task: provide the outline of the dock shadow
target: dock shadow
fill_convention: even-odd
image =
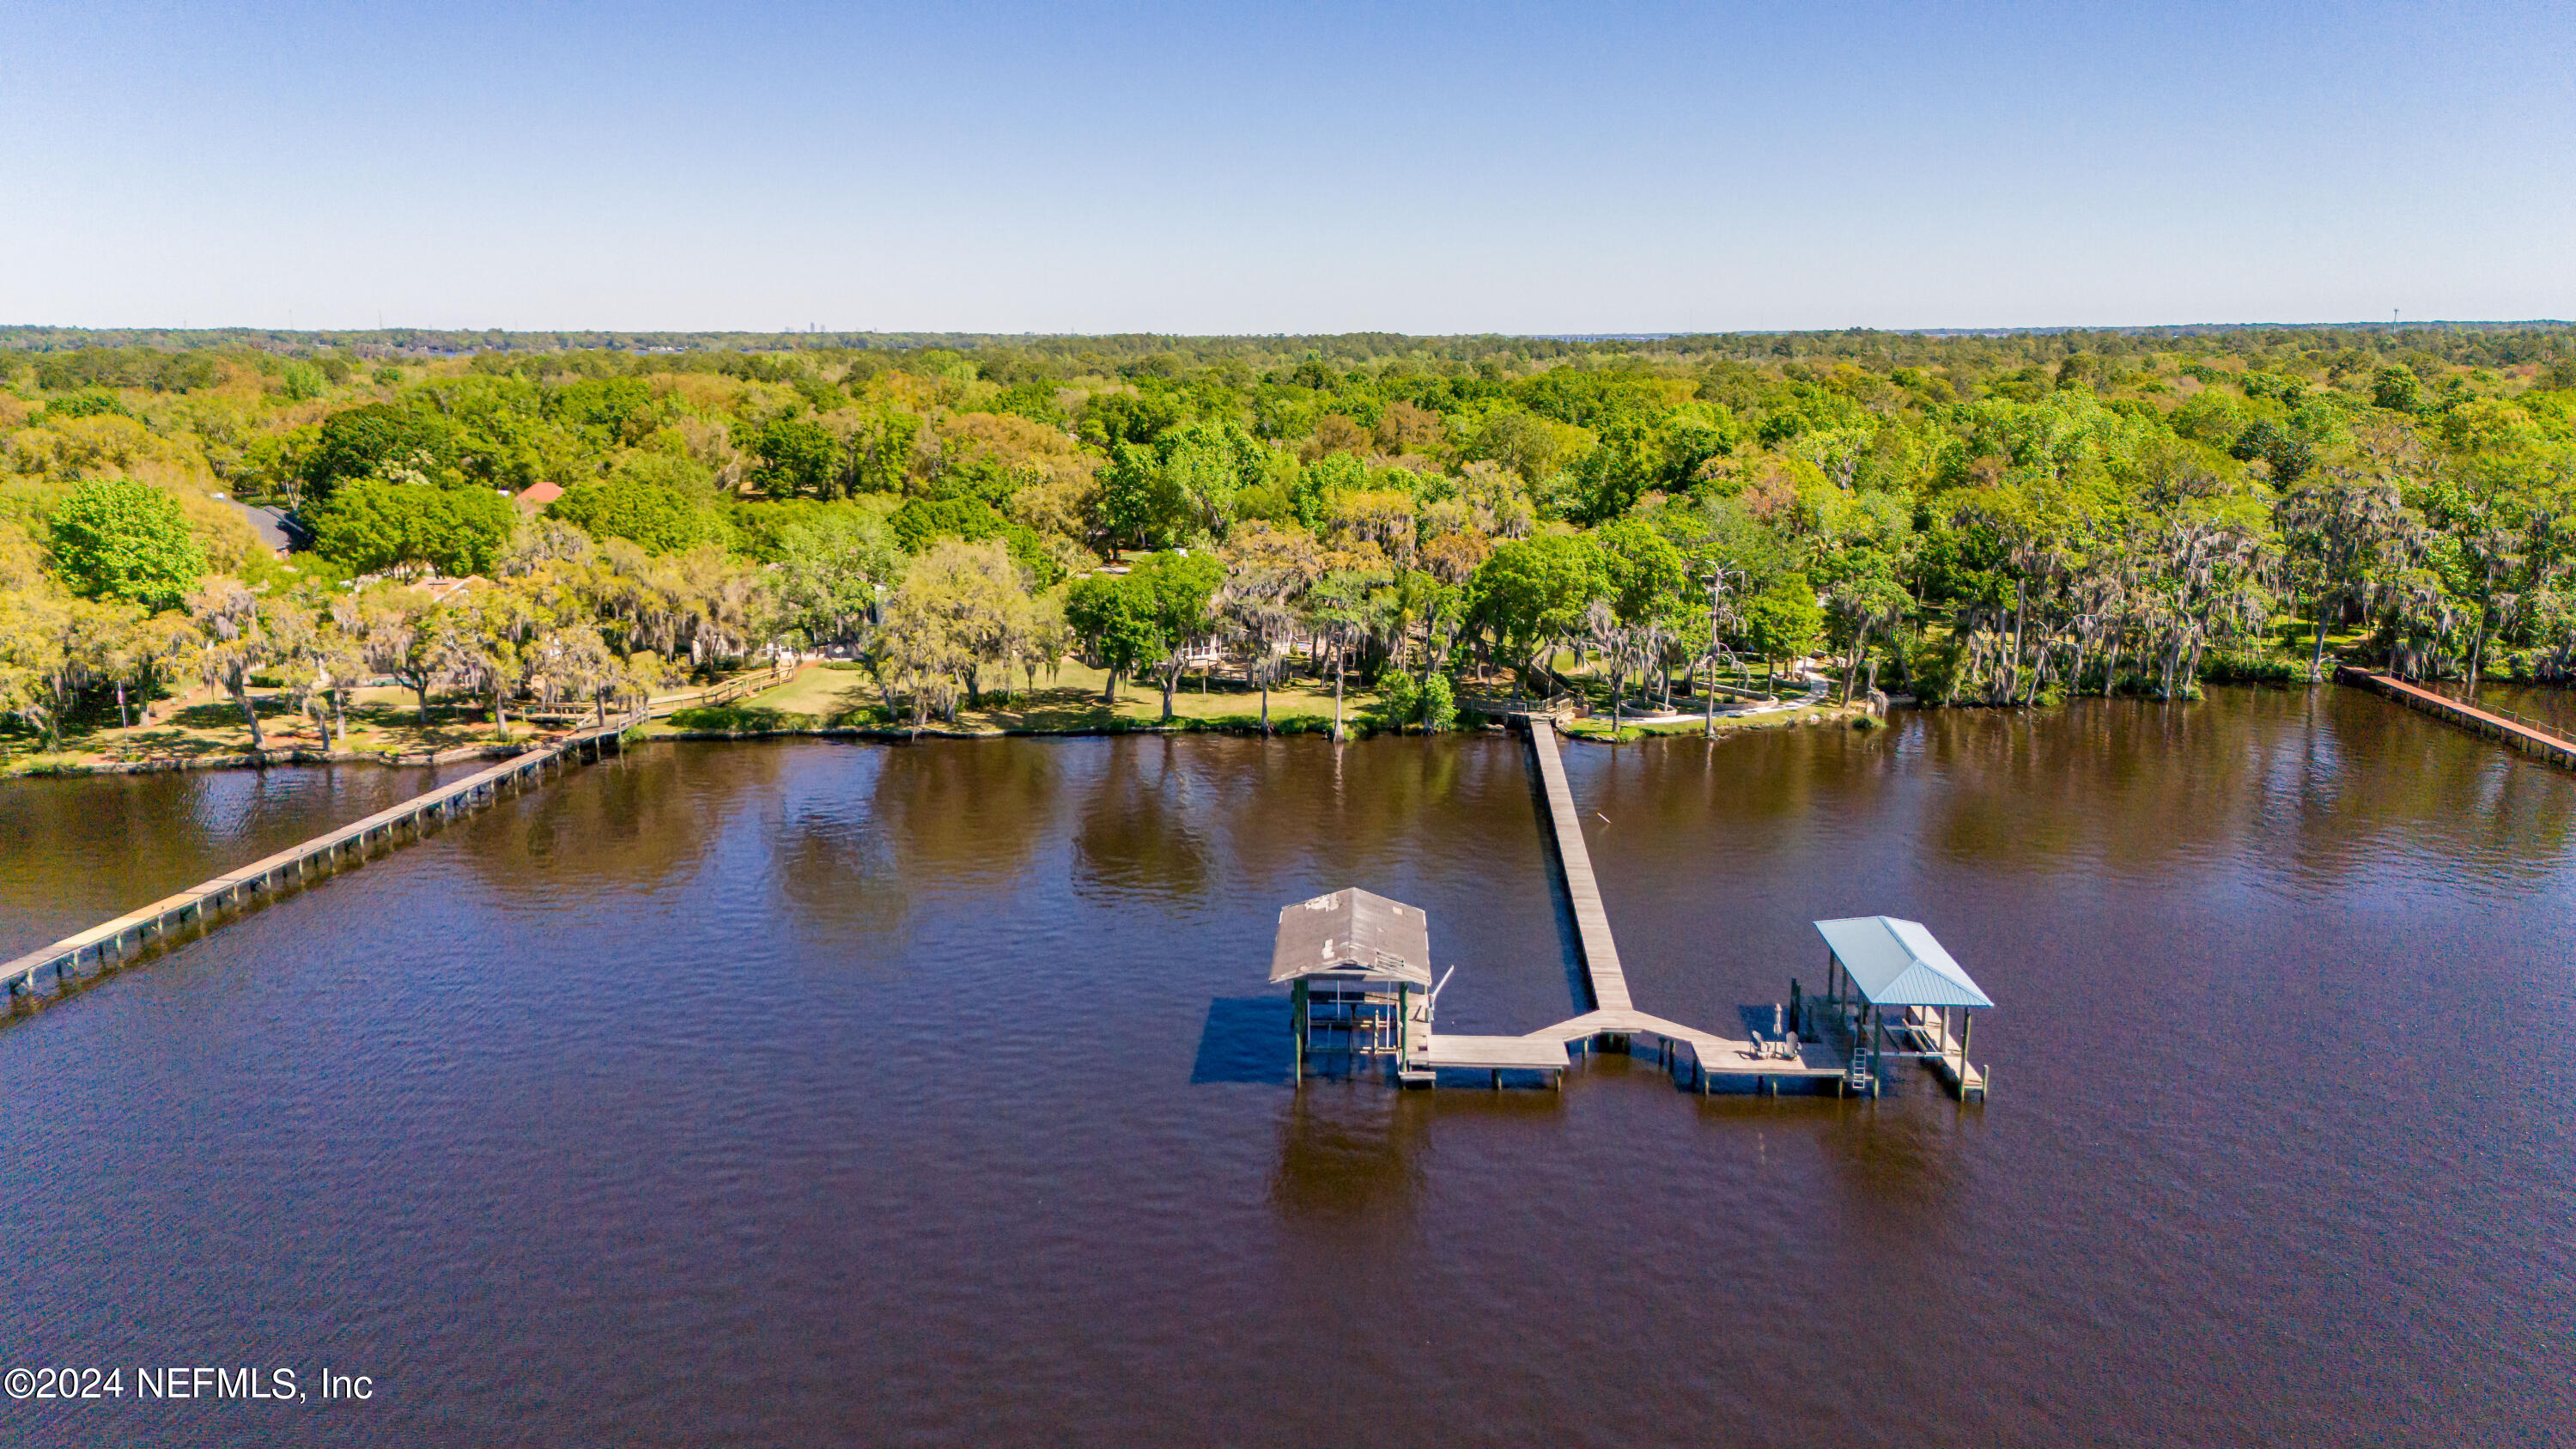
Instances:
[[[1776,1037],[1786,1024],[1786,1003],[1760,1003],[1756,1004],[1739,1004],[1737,1008],[1741,1025],[1748,1039],[1754,1036]],[[1779,1020],[1775,1026],[1775,1012]]]
[[[1570,997],[1579,1013],[1599,1009],[1582,952],[1580,925],[1571,894],[1561,843],[1555,830],[1552,807],[1547,797],[1543,774],[1534,753],[1536,746],[1524,735],[1520,743],[1524,777],[1533,805],[1545,859],[1549,862],[1549,895],[1556,921],[1561,967]]]
[[[1190,1079],[1192,1085],[1216,1083],[1293,1084],[1295,1064],[1291,1039],[1291,1004],[1284,995],[1247,998],[1217,998],[1211,1001]]]

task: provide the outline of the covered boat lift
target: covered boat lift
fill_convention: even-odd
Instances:
[[[1322,1054],[1403,1059],[1415,1035],[1428,1033],[1415,1019],[1428,1016],[1416,1001],[1427,1001],[1432,985],[1427,918],[1422,910],[1353,887],[1288,905],[1280,910],[1270,982],[1292,985],[1296,1074],[1302,1081],[1308,1056]]]
[[[1967,1060],[1974,1009],[1993,1007],[1993,1002],[1922,924],[1907,920],[1874,915],[1814,922],[1829,947],[1829,978],[1820,1024],[1814,1000],[1797,1003],[1803,1021],[1846,1034],[1850,1049],[1845,1088],[1877,1095],[1881,1082],[1879,1059],[1888,1054],[1920,1058],[1964,1100],[1986,1096],[1988,1076]],[[1954,1032],[1951,1012],[1959,1013]]]
[[[1540,1033],[1520,1037],[1436,1035],[1431,1028],[1439,988],[1433,983],[1425,912],[1354,887],[1289,905],[1280,910],[1270,982],[1291,984],[1296,1075],[1303,1081],[1309,1057],[1388,1058],[1402,1085],[1430,1085],[1441,1068],[1485,1071],[1499,1090],[1503,1071],[1541,1073],[1559,1088],[1570,1060],[1564,1041]]]

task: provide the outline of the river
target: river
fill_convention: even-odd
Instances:
[[[1647,1058],[1593,1057],[1554,1092],[1286,1082],[1284,1000],[1264,984],[1278,905],[1349,883],[1424,906],[1444,966],[1443,1031],[1523,1032],[1574,1013],[1572,927],[1552,887],[1523,745],[1500,737],[1329,743],[1205,738],[642,746],[277,903],[0,1032],[0,1093],[15,1106],[1,1176],[0,1339],[15,1365],[264,1365],[371,1377],[367,1401],[0,1403],[7,1438],[33,1444],[1872,1443],[2543,1444],[2576,1436],[2576,966],[2576,780],[2358,691],[2225,690],[2199,706],[2089,701],[2050,712],[1902,712],[1893,726],[1567,748],[1567,768],[1639,1007],[1713,1028],[1824,974],[1813,918],[1884,912],[1927,922],[1999,1003],[1976,1024],[1994,1099],[1966,1108],[1907,1068],[1877,1102],[1683,1094]],[[135,904],[262,852],[295,808],[192,808],[239,785],[191,776],[148,812],[106,780],[9,787],[11,881],[80,881],[82,910]],[[0,927],[41,941],[64,912],[13,884]]]

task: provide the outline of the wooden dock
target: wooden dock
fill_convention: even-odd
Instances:
[[[2337,681],[2369,689],[2409,707],[2499,741],[2531,757],[2564,767],[2576,768],[2576,741],[2548,730],[2455,700],[2395,677],[2346,667],[2336,670]]]
[[[1705,1096],[1716,1078],[1750,1078],[1758,1090],[1776,1091],[1784,1080],[1819,1086],[1846,1076],[1848,1054],[1827,1043],[1753,1041],[1696,1029],[1639,1011],[1634,1007],[1563,768],[1550,714],[1532,711],[1515,716],[1527,728],[1559,865],[1577,923],[1580,956],[1592,1010],[1523,1036],[1446,1036],[1432,1033],[1429,1003],[1417,1006],[1401,1080],[1428,1082],[1436,1069],[1489,1071],[1498,1087],[1502,1071],[1540,1071],[1559,1085],[1576,1046],[1588,1051],[1604,1040],[1630,1050],[1638,1037],[1654,1039],[1665,1065],[1678,1068],[1687,1047],[1691,1084]]]
[[[1630,995],[1561,762],[1552,719],[1543,715],[1527,715],[1527,731],[1548,807],[1558,859],[1577,924],[1580,950],[1593,1005],[1604,1012],[1632,1010]]]
[[[597,759],[614,744],[622,749],[622,733],[643,718],[641,714],[568,735],[477,773],[1,964],[0,980],[13,1007],[33,995],[42,974],[51,973],[58,992],[71,981],[85,959],[103,968],[112,960],[123,960],[187,923],[207,927],[228,910],[237,910],[348,859],[362,861],[373,843],[395,844],[406,826],[416,840],[431,824],[458,816],[497,799],[505,786],[528,787],[550,766],[561,768],[581,757]]]
[[[1930,1068],[1960,1099],[1983,1098],[1987,1092],[1987,1072],[1966,1060],[1967,1042],[1951,1032],[1945,1013],[1909,1006],[1900,1018],[1888,1022],[1888,1034]]]

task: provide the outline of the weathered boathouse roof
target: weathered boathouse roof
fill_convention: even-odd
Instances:
[[[1862,996],[1876,1006],[1991,1007],[1993,1003],[1923,925],[1912,921],[1878,916],[1820,921],[1813,923]]]
[[[1432,977],[1426,917],[1422,910],[1353,887],[1281,908],[1270,980],[1275,984],[1325,972],[1357,973],[1371,979],[1402,981],[1429,987]]]

